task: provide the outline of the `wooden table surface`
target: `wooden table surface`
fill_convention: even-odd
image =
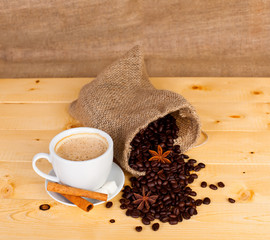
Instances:
[[[69,103],[77,97],[81,87],[92,79],[89,78],[67,79],[0,79],[0,239],[118,239],[219,239],[270,239],[270,119],[270,78],[150,78],[153,85],[160,89],[167,89],[180,93],[190,101],[196,108],[200,116],[203,128],[209,134],[209,142],[205,145],[191,150],[187,153],[192,157],[207,164],[206,168],[199,172],[199,178],[191,185],[198,194],[198,198],[209,196],[212,200],[211,205],[205,205],[198,207],[198,215],[175,226],[162,223],[159,232],[153,232],[149,226],[143,226],[143,231],[139,233],[135,232],[134,227],[141,224],[140,220],[125,216],[124,211],[119,208],[119,202],[120,194],[113,199],[114,206],[110,209],[106,209],[104,205],[97,206],[94,210],[87,213],[75,207],[69,207],[56,202],[48,196],[44,188],[44,179],[40,177],[33,171],[31,163],[34,154],[40,152],[48,152],[48,145],[51,138],[60,131],[81,125],[70,117],[67,111]],[[213,183],[223,181],[227,186],[217,191],[199,188],[199,183],[204,180]],[[48,173],[52,166],[45,160],[41,160],[39,166]],[[40,211],[39,206],[46,203],[52,206],[48,211]],[[236,199],[237,203],[231,204],[226,200],[229,196]],[[116,220],[115,224],[108,223],[111,218]],[[128,174],[125,181],[128,183]]]

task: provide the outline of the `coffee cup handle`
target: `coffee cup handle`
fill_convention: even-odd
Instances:
[[[42,159],[40,158],[44,158],[46,159],[51,163],[49,154],[45,153],[39,153],[37,154],[33,157],[32,164],[34,171],[40,176],[51,181],[55,182],[59,182],[59,179],[57,177],[49,175],[44,173],[40,170],[38,168],[36,165],[37,160]]]

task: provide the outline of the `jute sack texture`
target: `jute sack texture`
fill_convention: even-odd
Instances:
[[[148,78],[144,62],[142,50],[140,46],[135,46],[122,57],[114,62],[102,72],[91,82],[85,85],[81,90],[78,99],[71,103],[69,111],[71,115],[85,126],[97,128],[107,132],[112,138],[114,142],[114,155],[119,164],[127,171],[136,176],[145,174],[143,172],[139,172],[131,168],[128,163],[131,148],[130,143],[139,130],[146,127],[151,122],[170,113],[176,118],[179,129],[179,136],[174,142],[180,145],[182,153],[186,151],[194,145],[200,134],[200,123],[199,118],[195,110],[188,101],[178,94],[167,90],[158,90],[153,87]]]

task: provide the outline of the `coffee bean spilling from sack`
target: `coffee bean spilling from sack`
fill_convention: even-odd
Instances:
[[[175,118],[169,114],[164,117],[157,120],[151,123],[144,129],[140,130],[138,134],[137,133],[130,145],[132,147],[130,155],[129,162],[130,167],[138,171],[144,171],[151,168],[149,160],[152,157],[148,150],[157,150],[158,145],[160,145],[162,149],[170,150],[174,150],[174,153],[173,153],[167,157],[174,158],[179,158],[180,146],[178,145],[173,146],[174,144],[174,139],[178,138],[179,129],[176,123]]]
[[[174,139],[176,139],[179,130],[174,118],[170,115],[163,117],[150,124],[145,130],[141,130],[132,141],[132,150],[130,158],[130,166],[137,170],[146,172],[146,176],[135,177],[131,177],[131,186],[125,186],[123,192],[120,208],[126,210],[126,215],[135,218],[142,218],[142,223],[148,225],[157,218],[162,222],[169,222],[172,226],[185,219],[190,219],[193,215],[197,215],[197,206],[201,205],[202,200],[195,201],[194,197],[197,195],[188,185],[198,178],[197,174],[190,172],[195,170],[198,171],[206,166],[203,164],[196,165],[197,161],[193,159],[189,159],[187,155],[181,153],[179,145],[173,146]],[[166,152],[171,149],[171,152]]]

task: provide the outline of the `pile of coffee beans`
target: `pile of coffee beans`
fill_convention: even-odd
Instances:
[[[158,144],[165,150],[172,150],[177,154],[172,154],[167,157],[181,158],[179,157],[180,149],[179,145],[174,146],[174,140],[178,137],[179,129],[176,123],[176,119],[171,115],[169,114],[164,117],[157,120],[149,124],[146,128],[139,131],[134,138],[131,143],[131,151],[130,155],[129,162],[130,167],[138,171],[145,171],[152,168],[150,164],[149,159],[151,155],[148,150],[157,150]]]
[[[167,222],[172,225],[177,224],[185,219],[190,219],[193,215],[197,215],[197,206],[211,203],[209,198],[195,200],[194,197],[198,194],[187,186],[199,177],[192,171],[197,172],[206,166],[202,163],[198,163],[195,159],[189,159],[189,156],[181,153],[179,144],[174,146],[174,141],[178,136],[179,128],[177,127],[175,117],[168,115],[149,124],[147,128],[139,132],[135,137],[131,143],[132,149],[129,161],[131,167],[139,171],[145,171],[146,174],[137,178],[133,177],[130,178],[131,186],[124,186],[120,208],[126,210],[126,215],[135,218],[142,218],[142,223],[148,225],[157,218],[162,222]],[[152,155],[149,152],[149,150],[157,151],[158,146],[162,146],[163,152],[171,149],[171,153],[167,157],[172,163],[164,163],[157,161],[149,161]],[[153,196],[154,201],[148,201],[149,207],[145,203],[143,208],[138,208],[138,195],[142,199],[147,199],[146,195],[149,197]],[[154,231],[158,230],[160,225],[156,224],[151,227]]]

